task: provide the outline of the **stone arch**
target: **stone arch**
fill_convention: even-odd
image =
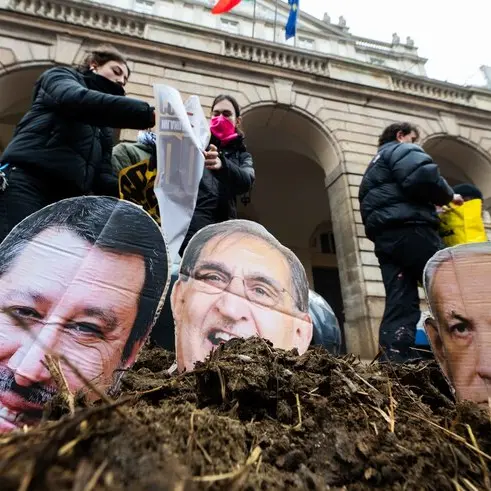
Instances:
[[[291,105],[263,101],[246,105],[243,110],[243,125],[248,150],[253,156],[256,174],[256,181],[251,194],[251,208],[256,212],[253,217],[296,254],[304,265],[311,287],[332,304],[341,326],[344,326],[344,308],[342,291],[348,291],[347,285],[343,288],[344,275],[340,274],[335,249],[332,245],[336,227],[331,223],[339,218],[331,215],[330,198],[326,185],[328,176],[341,167],[343,160],[341,148],[326,126],[307,111]],[[328,231],[331,247],[328,251],[312,244],[313,232]],[[247,208],[238,207],[242,216],[247,215]],[[320,240],[318,233],[315,239]]]
[[[322,167],[327,177],[337,166],[344,163],[344,153],[339,143],[332,132],[323,121],[313,114],[301,107],[294,104],[290,105],[279,103],[273,100],[263,100],[258,102],[251,102],[242,108],[242,118],[244,122],[244,126],[247,126],[248,115],[260,112],[266,115],[272,116],[272,112],[283,115],[288,115],[293,120],[302,121],[306,124],[299,126],[300,136],[307,137],[302,141],[307,141],[316,151],[312,152],[307,156]],[[283,144],[292,142],[283,140]],[[298,148],[295,153],[299,153]]]
[[[242,121],[248,149],[253,154],[257,178],[252,194],[252,205],[257,213],[258,218],[277,238],[288,246],[295,249],[308,249],[311,233],[314,227],[323,221],[330,220],[329,204],[325,188],[325,178],[331,171],[339,166],[341,151],[327,129],[302,109],[286,105],[261,102],[247,105],[242,111]]]
[[[80,62],[88,49],[90,42],[74,36],[53,33],[52,37],[48,40],[25,40],[10,38],[3,38],[0,50],[0,152],[2,152],[10,139],[15,126],[29,108],[31,102],[33,85],[42,72],[55,65],[72,65]]]
[[[485,206],[489,208],[491,205],[491,155],[487,152],[478,144],[468,139],[461,136],[452,136],[445,133],[438,133],[427,136],[422,142],[422,146],[432,157],[439,165],[441,173],[448,181],[451,186],[463,182],[470,182],[477,186],[482,191],[485,201]]]

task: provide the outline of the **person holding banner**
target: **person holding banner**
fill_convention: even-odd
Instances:
[[[240,129],[240,108],[235,98],[229,95],[219,95],[212,104],[212,118],[210,124],[211,140],[205,155],[205,166],[199,187],[196,205],[190,225],[179,252],[181,258],[185,248],[194,234],[208,225],[236,218],[236,196],[249,192],[252,186],[255,176],[252,157],[245,147],[243,134]],[[160,224],[160,217],[157,201],[152,191],[157,173],[156,158],[156,135],[152,131],[140,132],[136,143],[120,143],[114,149],[112,157],[113,172],[120,177],[120,197],[141,205]]]
[[[89,194],[118,196],[118,182],[112,171],[111,160],[113,141],[112,128],[146,129],[155,126],[154,108],[145,102],[125,97],[124,87],[130,74],[127,62],[121,53],[111,46],[101,46],[88,54],[80,67],[74,68],[59,66],[50,69],[43,73],[35,85],[32,106],[19,123],[12,139],[0,159],[0,241],[21,220],[45,206],[63,199]]]
[[[209,225],[237,218],[236,201],[237,197],[250,191],[255,179],[253,160],[244,143],[244,135],[240,129],[241,115],[240,106],[234,97],[222,94],[216,97],[212,105],[212,116],[210,124],[211,136],[210,144],[205,154],[205,167],[199,188],[196,206],[188,231],[182,244],[179,253],[182,258],[185,249],[192,237],[201,229]]]

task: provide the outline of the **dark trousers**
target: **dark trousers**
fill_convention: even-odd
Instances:
[[[384,359],[399,362],[404,362],[418,357],[413,349],[416,335],[416,327],[421,315],[419,305],[418,282],[422,281],[423,271],[427,262],[443,245],[437,232],[429,226],[415,226],[387,230],[379,234],[375,240],[375,252],[379,261],[386,293],[386,300],[384,313],[379,332],[379,343],[384,352]]]
[[[62,186],[60,190],[60,183],[56,183],[27,172],[15,165],[11,165],[5,172],[8,184],[5,190],[0,192],[0,241],[3,241],[11,230],[26,217],[48,205],[67,197]]]

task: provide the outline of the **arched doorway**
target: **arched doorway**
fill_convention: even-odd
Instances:
[[[244,111],[243,124],[248,149],[253,155],[256,173],[256,180],[249,205],[239,204],[239,217],[251,219],[262,224],[281,242],[295,252],[304,265],[311,287],[325,298],[331,305],[342,327],[344,319],[344,311],[334,243],[335,239],[331,223],[331,212],[325,184],[326,175],[339,164],[335,149],[323,129],[305,115],[291,108],[277,105],[266,105]],[[323,239],[328,236],[332,238],[330,244]]]
[[[11,69],[6,73],[0,75],[0,155],[7,145],[11,138],[16,125],[28,109],[31,103],[34,84],[44,70],[45,70],[51,65],[41,65],[37,64],[29,67],[20,67],[16,69]]]

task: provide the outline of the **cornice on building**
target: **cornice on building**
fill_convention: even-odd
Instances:
[[[242,70],[269,73],[274,76],[310,83],[330,85],[337,90],[343,85],[347,91],[371,92],[378,98],[394,99],[398,97],[412,104],[450,104],[463,109],[491,112],[491,90],[470,88],[422,77],[337,56],[325,56],[309,51],[251,38],[247,39],[211,29],[174,20],[141,14],[82,0],[0,0],[0,13],[11,14],[10,21],[14,23],[20,14],[21,18],[33,17],[32,25],[39,25],[39,18],[58,24],[88,28],[113,35],[140,39],[145,49],[160,50],[171,55],[212,63],[216,62],[223,63],[221,57],[227,58],[230,65]],[[136,48],[134,44],[123,39],[119,42]]]

